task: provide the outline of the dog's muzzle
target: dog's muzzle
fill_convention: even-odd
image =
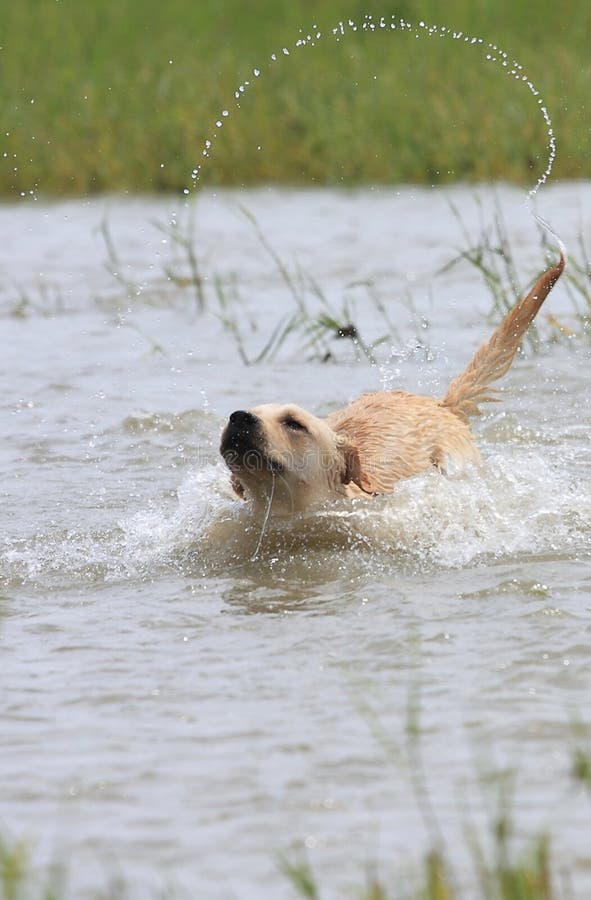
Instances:
[[[270,460],[263,451],[264,437],[259,418],[249,411],[239,410],[231,414],[227,425],[222,434],[220,452],[231,471],[260,471],[264,470],[279,471],[281,467],[280,463]]]
[[[252,467],[261,468],[262,456],[259,447],[261,434],[260,429],[260,423],[258,417],[252,413],[239,409],[231,414],[227,425],[222,434],[220,451],[226,463],[231,470]]]
[[[256,448],[260,437],[259,420],[255,415],[247,411],[239,410],[231,414],[227,425],[223,432],[221,440],[220,451],[224,459],[229,454],[240,456]]]

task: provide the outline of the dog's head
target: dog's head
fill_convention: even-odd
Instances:
[[[222,435],[220,451],[232,474],[232,483],[238,495],[252,497],[257,507],[264,508],[270,503],[273,512],[283,514],[300,511],[323,502],[331,496],[356,496],[361,492],[351,482],[351,461],[347,443],[327,422],[292,404],[266,404],[247,411],[241,410],[232,413]]]

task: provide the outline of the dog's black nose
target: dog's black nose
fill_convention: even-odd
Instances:
[[[252,429],[258,421],[257,417],[252,412],[241,410],[239,410],[232,413],[229,418],[229,423],[236,428],[243,429]]]
[[[237,410],[230,415],[228,423],[222,434],[220,450],[226,461],[231,468],[231,461],[241,460],[248,453],[255,452],[260,441],[259,426],[260,422],[257,416],[249,411]]]

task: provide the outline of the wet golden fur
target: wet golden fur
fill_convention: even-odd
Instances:
[[[564,269],[565,261],[562,255],[559,262],[540,277],[532,289],[508,314],[487,343],[479,349],[467,367],[451,384],[443,400],[397,391],[383,391],[362,395],[345,408],[322,419],[293,404],[272,403],[233,413],[222,435],[221,452],[232,474],[232,484],[238,496],[253,499],[255,508],[279,514],[298,512],[338,497],[363,497],[391,492],[398,481],[432,468],[447,470],[481,459],[468,420],[478,414],[480,404],[496,399],[490,385],[505,374],[509,368],[526,330]]]

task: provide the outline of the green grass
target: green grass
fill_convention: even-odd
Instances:
[[[591,94],[591,61],[587,37],[591,30],[591,7],[577,0],[542,0],[534,7],[522,0],[500,7],[484,0],[451,0],[444,8],[433,0],[383,0],[260,0],[248,5],[239,0],[143,0],[92,0],[21,0],[0,4],[0,80],[3,97],[0,127],[0,194],[6,196],[114,191],[180,191],[191,183],[191,172],[202,160],[204,141],[220,131],[203,171],[203,184],[250,184],[264,182],[341,184],[444,181],[504,178],[532,185],[545,168],[548,136],[537,102],[528,89],[484,58],[482,48],[451,39],[402,33],[349,33],[337,44],[330,30],[341,19],[392,14],[451,27],[497,44],[519,61],[540,92],[553,119],[559,147],[555,176],[583,178],[591,176],[591,135],[586,112]],[[302,29],[305,37],[315,23],[325,37],[314,46],[294,47]],[[251,83],[236,109],[235,90],[248,79]]]
[[[490,814],[487,834],[481,835],[466,821],[464,854],[472,863],[473,887],[460,885],[454,860],[458,848],[450,848],[428,791],[425,762],[422,757],[421,703],[420,690],[417,684],[409,693],[405,732],[406,747],[392,742],[390,735],[384,732],[378,717],[365,700],[358,696],[356,706],[392,764],[408,773],[415,800],[431,843],[431,850],[426,850],[414,872],[400,872],[398,876],[385,878],[370,868],[353,895],[360,900],[495,900],[576,900],[572,887],[573,875],[568,860],[553,857],[550,836],[546,832],[535,835],[526,847],[512,806],[513,781],[516,771],[507,770],[490,773],[482,784],[483,791],[494,788],[497,795],[496,810]],[[304,850],[299,848],[289,854],[281,854],[278,865],[299,897],[309,900],[321,900],[325,893]],[[591,798],[591,757],[587,726],[574,722],[570,736],[571,782]],[[334,896],[334,891],[330,885],[327,894]]]
[[[391,882],[370,866],[355,888],[341,895],[362,900],[583,900],[571,889],[573,874],[568,859],[553,857],[550,834],[542,833],[534,837],[525,849],[516,818],[511,807],[511,779],[506,772],[494,774],[487,780],[498,788],[497,812],[491,814],[488,835],[478,836],[472,828],[466,828],[465,847],[472,861],[474,886],[468,891],[459,885],[454,863],[455,849],[447,846],[430,799],[424,795],[426,787],[420,754],[420,725],[418,719],[418,698],[413,695],[409,700],[409,719],[406,726],[407,760],[418,806],[422,811],[433,844],[414,869],[407,865]],[[67,865],[59,864],[44,869],[35,867],[30,847],[24,842],[0,837],[0,900],[61,900],[69,895]],[[278,869],[293,888],[295,896],[311,900],[321,900],[324,895],[336,896],[333,886],[322,885],[304,850],[299,848],[279,854]],[[575,724],[570,735],[571,757],[571,782],[591,798],[591,755],[587,726]],[[391,761],[399,766],[402,749],[392,745],[389,736],[383,734],[378,720],[368,706],[359,709]],[[129,887],[123,879],[114,880],[109,872],[105,872],[104,886],[97,886],[91,895],[97,900],[124,900],[129,894]],[[149,896],[173,898],[182,896],[174,891],[162,890]],[[168,881],[168,873],[162,871],[162,885]]]
[[[425,853],[420,868],[412,878],[408,878],[410,885],[394,887],[389,885],[372,873],[353,895],[360,900],[467,900],[468,896],[473,900],[560,900],[564,895],[554,889],[554,876],[548,839],[542,834],[534,843],[529,852],[513,858],[503,838],[496,837],[496,852],[500,855],[491,865],[482,858],[479,851],[475,851],[478,883],[478,894],[474,895],[457,888],[452,866],[447,858],[437,850]],[[282,859],[281,869],[292,884],[298,896],[310,900],[321,900],[323,892],[306,858],[302,857],[294,860]]]

